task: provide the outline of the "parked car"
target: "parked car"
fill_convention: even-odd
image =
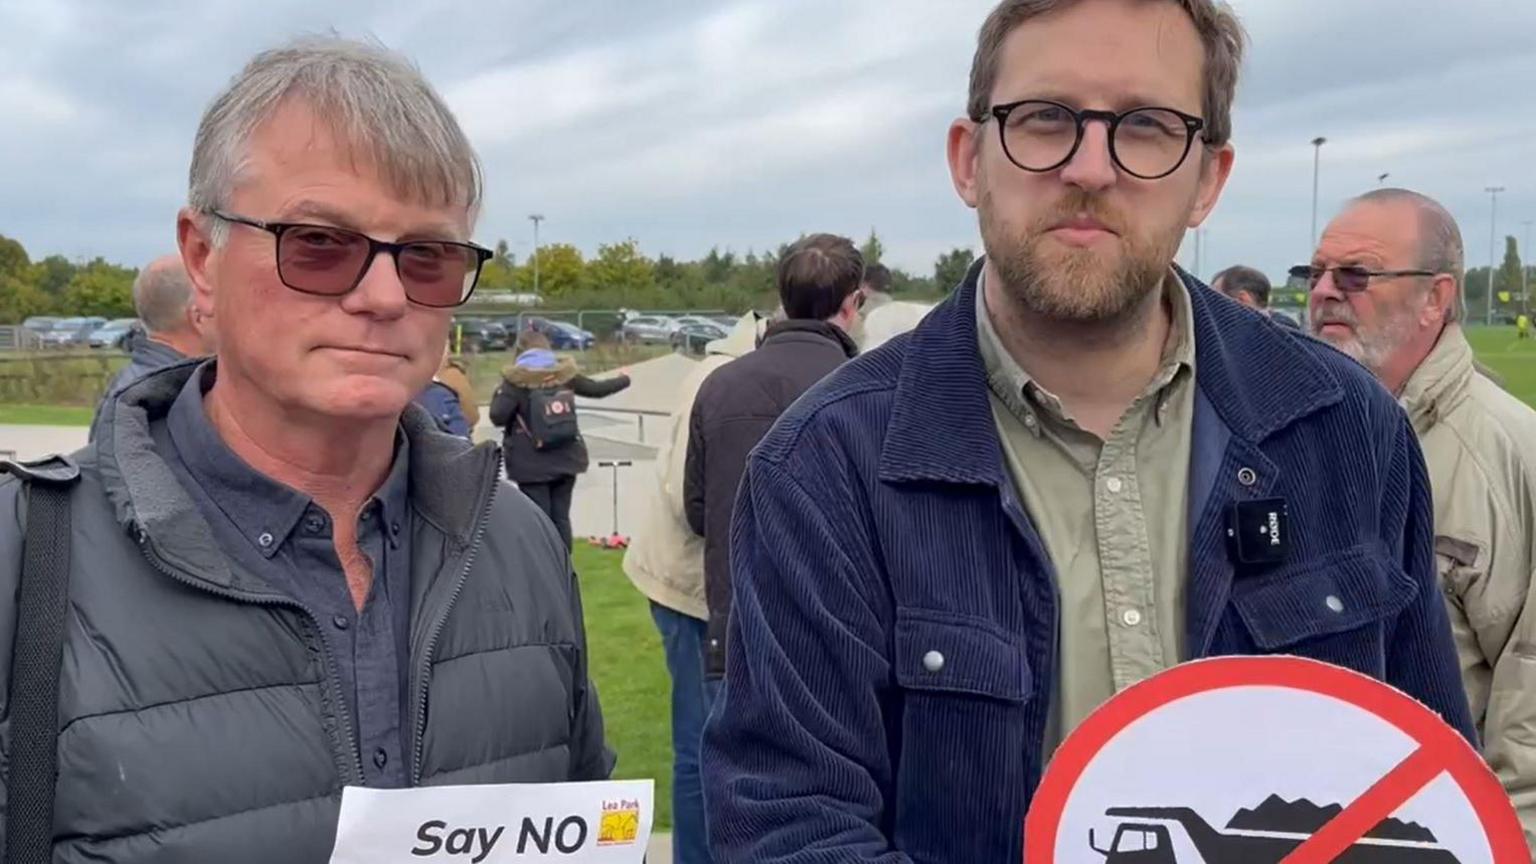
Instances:
[[[458,351],[465,352],[505,351],[509,346],[509,338],[507,329],[501,323],[477,318],[454,319],[454,332],[458,333],[461,340]]]
[[[625,320],[619,329],[619,339],[625,343],[651,344],[669,344],[673,329],[672,319],[662,316],[635,316]]]
[[[42,345],[47,348],[66,348],[86,345],[91,333],[107,323],[105,318],[97,317],[74,317],[57,320],[50,329],[39,334]]]
[[[129,336],[139,325],[139,321],[135,318],[112,319],[91,333],[87,340],[90,347],[95,348],[106,348],[123,349]]]
[[[525,327],[543,333],[550,341],[552,348],[559,350],[588,350],[596,343],[595,335],[569,322],[540,318],[525,319]]]
[[[528,315],[503,317],[497,320],[507,329],[509,336],[509,343],[515,343],[520,330],[532,330],[544,334],[549,340],[554,350],[588,350],[595,344],[596,338],[594,334],[569,322]]]
[[[677,330],[686,325],[713,325],[715,322],[708,317],[699,315],[693,315],[689,314],[675,317],[671,319],[673,333],[677,332]]]
[[[28,318],[23,322],[22,327],[35,333],[49,332],[60,319],[54,316],[33,316]]]
[[[728,337],[729,330],[713,322],[684,324],[672,335],[671,340],[673,348],[692,355],[703,355],[708,343]]]

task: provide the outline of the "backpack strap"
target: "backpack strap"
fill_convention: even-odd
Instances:
[[[0,469],[26,480],[26,528],[10,686],[10,752],[5,819],[5,864],[46,864],[52,860],[55,785],[57,780],[58,688],[68,600],[71,535],[70,489],[79,478],[78,468],[65,457],[56,456],[30,462],[2,462]]]

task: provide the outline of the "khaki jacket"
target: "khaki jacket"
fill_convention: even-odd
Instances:
[[[708,346],[707,355],[680,385],[678,402],[672,412],[668,436],[658,449],[652,481],[643,483],[640,494],[646,497],[644,521],[635,532],[623,561],[623,570],[640,592],[657,604],[701,620],[709,619],[705,597],[704,540],[690,529],[684,510],[684,480],[690,418],[695,398],[706,377],[716,369],[756,348],[757,320],[750,312],[740,320],[729,336]]]
[[[1485,756],[1502,781],[1520,815],[1528,843],[1536,850],[1536,596],[1532,590],[1536,567],[1536,412],[1504,391],[1474,368],[1472,350],[1459,326],[1451,325],[1405,386],[1401,400],[1411,419],[1427,461],[1434,499],[1437,562],[1449,608],[1469,701],[1483,737]]]

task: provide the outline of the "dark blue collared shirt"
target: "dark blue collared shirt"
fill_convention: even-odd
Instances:
[[[215,368],[211,361],[192,376],[172,407],[156,444],[210,525],[216,542],[235,565],[261,578],[307,609],[322,634],[330,668],[338,678],[352,720],[351,729],[366,786],[388,788],[408,786],[405,750],[409,726],[407,696],[409,666],[410,560],[409,453],[403,433],[398,434],[393,465],[383,485],[361,510],[357,531],[359,546],[373,566],[372,588],[360,613],[355,607],[335,545],[330,515],[307,496],[252,469],[222,441],[204,411],[203,396],[214,380]]]

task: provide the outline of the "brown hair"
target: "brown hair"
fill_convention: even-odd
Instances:
[[[1175,3],[1191,17],[1205,47],[1203,112],[1205,121],[1204,140],[1211,146],[1224,146],[1231,137],[1231,111],[1247,37],[1235,13],[1225,0],[1160,0]],[[988,101],[1000,70],[1002,46],[1008,35],[1028,20],[1069,6],[1079,0],[1002,0],[987,18],[979,33],[970,78],[967,112],[970,119],[978,123],[984,120],[990,108]]]
[[[532,329],[524,329],[517,335],[515,350],[519,353],[530,350],[541,349],[547,350],[551,348],[551,343],[544,334]]]
[[[836,235],[821,233],[804,237],[787,247],[778,263],[777,281],[781,302],[787,319],[826,320],[835,316],[846,298],[860,288],[864,272],[863,256],[850,239]]]

